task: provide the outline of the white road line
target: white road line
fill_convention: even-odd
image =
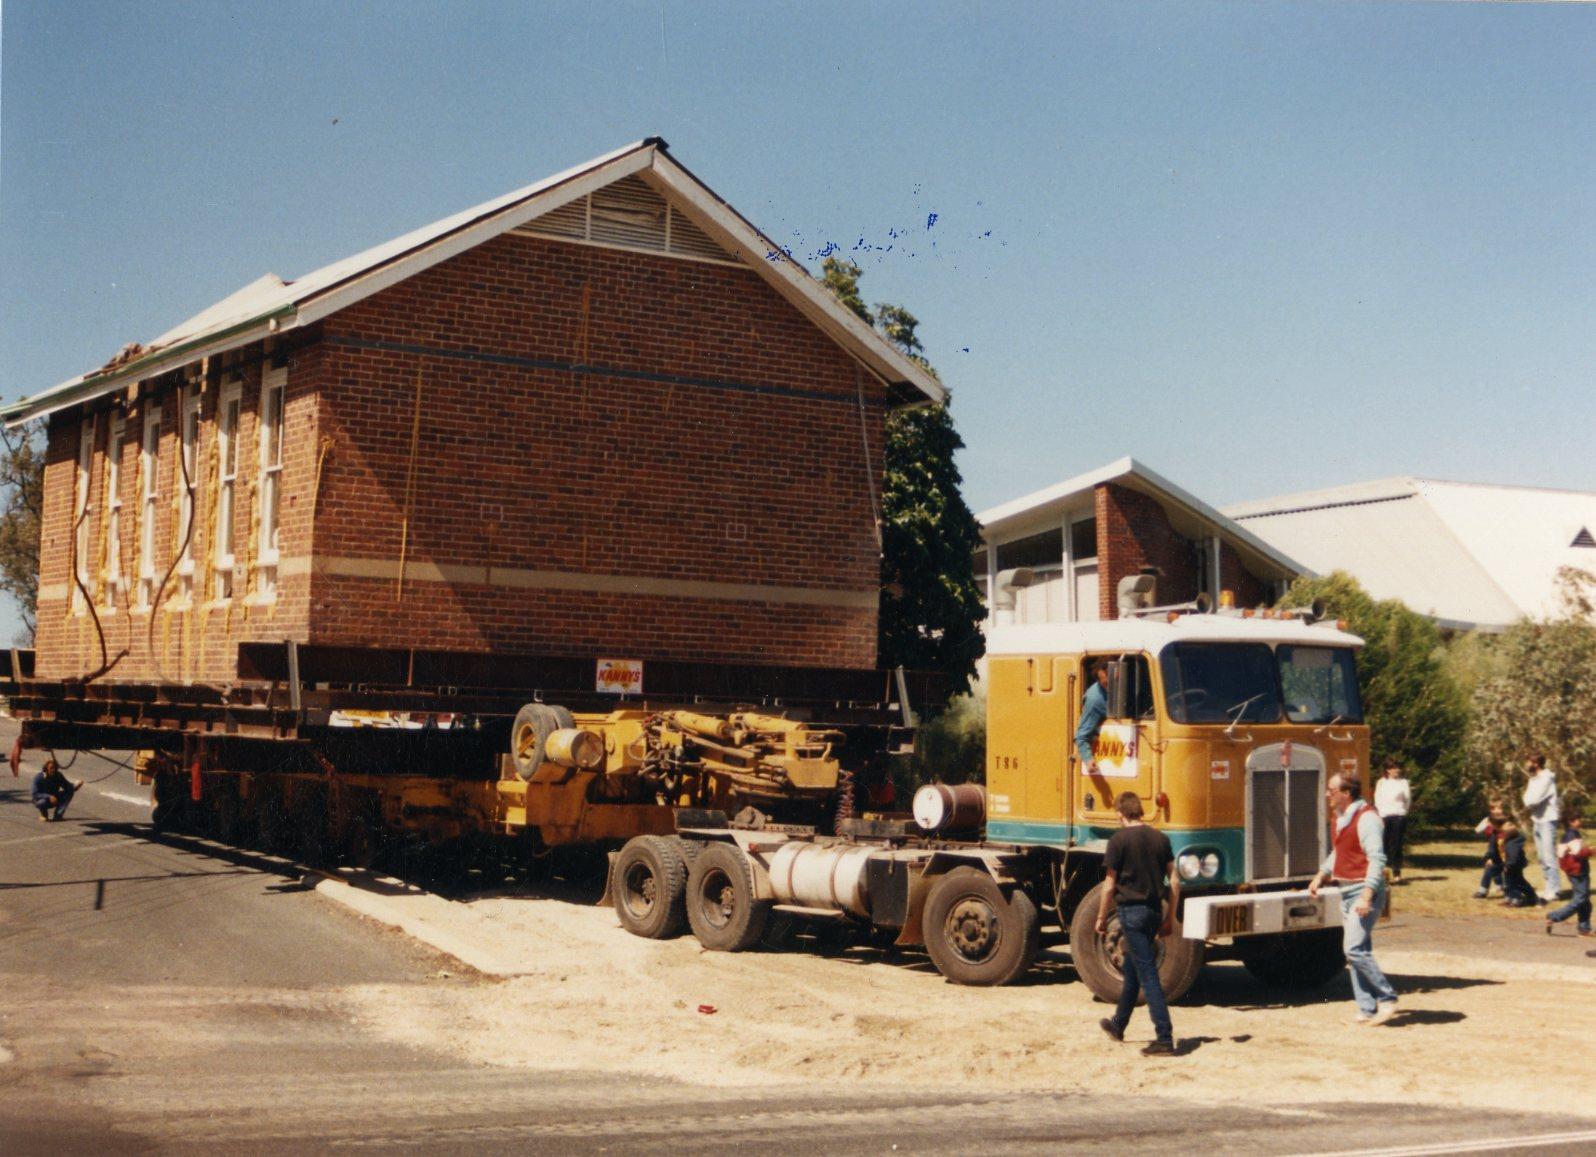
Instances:
[[[1580,1142],[1596,1142],[1596,1130],[1520,1136],[1501,1136],[1471,1141],[1439,1142],[1413,1146],[1346,1150],[1331,1152],[1319,1152],[1313,1157],[1425,1157],[1431,1155],[1493,1151],[1560,1146]]]
[[[141,806],[148,806],[150,802],[148,797],[137,797],[121,793],[101,790],[96,793],[100,797]]]

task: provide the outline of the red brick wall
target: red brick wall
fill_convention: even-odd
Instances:
[[[226,680],[234,675],[237,642],[259,640],[480,650],[613,653],[622,657],[873,667],[879,560],[870,488],[880,486],[885,407],[884,390],[866,376],[862,414],[856,364],[749,270],[506,235],[329,318],[289,354],[278,598],[211,599],[218,381],[205,385],[201,414],[201,488],[193,554],[202,596],[184,609],[165,596],[149,646],[149,613],[104,610],[102,559],[106,438],[111,401],[102,402],[94,475],[91,580],[111,651],[130,650],[109,678]],[[92,617],[69,606],[78,414],[52,419],[48,445],[38,642],[41,677],[75,677],[100,665]],[[139,449],[144,405],[163,406],[156,563],[164,574],[177,544],[179,410],[174,381],[144,391],[127,416],[121,533],[130,597],[138,576]],[[260,348],[244,352],[239,481],[241,555],[256,558]],[[418,376],[423,397],[412,479],[411,443]]]
[[[1142,566],[1154,566],[1161,570],[1156,597],[1159,604],[1189,601],[1197,595],[1199,579],[1199,561],[1194,543],[1174,530],[1157,500],[1134,490],[1111,483],[1098,486],[1095,492],[1097,524],[1100,614],[1103,619],[1117,618],[1117,589],[1120,578],[1138,573]]]
[[[372,575],[316,574],[312,634],[315,642],[541,651],[612,651],[625,656],[869,667],[875,663],[878,557],[869,487],[879,487],[885,400],[879,385],[865,379],[866,413],[860,412],[855,364],[749,270],[507,235],[370,298],[326,321],[323,421],[334,446],[325,468],[316,542],[317,559],[364,560]],[[815,602],[700,597],[660,582],[804,589]],[[404,511],[418,378],[423,397],[408,531]],[[623,589],[598,592],[511,584],[552,581],[581,587],[593,576],[623,577]],[[437,566],[484,568],[435,582]],[[394,573],[403,542],[407,564],[403,592]],[[572,364],[617,372],[572,372]],[[870,445],[868,474],[860,423]]]
[[[192,546],[195,598],[180,600],[180,577],[174,573],[161,591],[155,616],[136,607],[139,572],[140,453],[145,414],[152,405],[162,413],[153,574],[158,585],[181,545],[184,528],[177,501],[181,488],[179,399],[176,380],[142,384],[137,400],[129,407],[123,395],[99,403],[90,493],[90,546],[85,580],[93,595],[93,612],[71,600],[75,484],[81,416],[74,411],[54,416],[49,423],[36,646],[38,675],[45,678],[71,678],[96,670],[103,663],[94,620],[102,627],[109,657],[128,651],[105,677],[112,680],[226,680],[234,677],[238,641],[307,639],[309,575],[281,576],[273,601],[253,597],[255,573],[232,599],[217,600],[212,565],[216,528],[217,406],[221,391],[219,375],[201,390],[198,484]],[[315,427],[314,372],[321,355],[314,349],[292,355],[286,396],[281,540],[283,556],[307,554],[310,535],[308,497],[314,473]],[[256,556],[260,363],[259,347],[243,353],[238,478],[236,485],[238,557],[251,564]],[[112,592],[108,579],[107,455],[113,408],[125,414],[123,452],[119,474],[121,566],[127,593]]]
[[[1230,544],[1221,544],[1221,590],[1232,590],[1235,595],[1235,606],[1244,608],[1270,605],[1273,601],[1268,584],[1247,570]]]

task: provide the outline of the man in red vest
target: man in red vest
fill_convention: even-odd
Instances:
[[[1372,930],[1382,908],[1385,858],[1382,822],[1374,808],[1361,799],[1361,782],[1355,778],[1333,775],[1325,791],[1336,818],[1333,849],[1307,888],[1315,896],[1324,882],[1333,881],[1341,890],[1344,953],[1350,969],[1359,1025],[1379,1025],[1391,1020],[1397,1009],[1397,995],[1372,955]]]

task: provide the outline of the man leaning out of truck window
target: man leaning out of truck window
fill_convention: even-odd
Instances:
[[[1106,692],[1109,664],[1107,659],[1100,658],[1092,660],[1090,665],[1091,679],[1083,700],[1079,725],[1074,737],[1077,752],[1083,767],[1092,772],[1096,771],[1094,752],[1095,741],[1107,716],[1107,703]]]

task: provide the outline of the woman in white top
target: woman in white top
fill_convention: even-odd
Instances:
[[[1403,847],[1407,815],[1411,804],[1411,789],[1398,760],[1390,759],[1386,764],[1384,777],[1377,782],[1374,793],[1374,806],[1384,825],[1384,849],[1394,879],[1401,879]]]

